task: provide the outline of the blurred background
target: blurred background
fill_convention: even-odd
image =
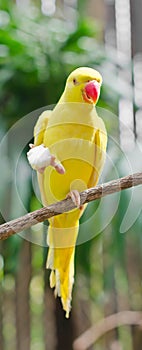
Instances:
[[[57,102],[64,88],[66,78],[73,69],[79,66],[89,66],[97,69],[103,74],[103,85],[98,106],[99,113],[105,120],[109,136],[108,157],[113,161],[113,166],[107,161],[101,181],[107,181],[120,176],[124,176],[141,169],[142,113],[142,43],[141,36],[142,26],[141,22],[142,0],[5,0],[0,0],[0,137],[1,141],[0,148],[1,170],[0,199],[1,223],[25,214],[25,211],[32,211],[42,206],[33,188],[32,172],[27,163],[26,156],[29,140],[20,153],[20,160],[16,169],[16,191],[15,187],[15,165],[17,161],[17,152],[20,142],[16,133],[24,116],[40,108]],[[80,225],[80,241],[86,240],[85,232],[91,232],[89,240],[83,244],[78,244],[76,251],[76,272],[71,315],[69,320],[65,319],[59,300],[54,299],[53,291],[49,287],[49,271],[45,270],[47,248],[37,240],[39,236],[44,242],[46,233],[46,225],[38,225],[23,233],[14,236],[0,243],[0,350],[73,350],[73,341],[88,328],[111,314],[126,310],[142,311],[142,244],[141,187],[137,190],[126,190],[119,196],[112,196],[105,201],[98,201],[89,205]],[[120,326],[102,337],[88,349],[93,350],[139,350],[142,346],[142,331],[140,327],[133,326]],[[24,135],[29,132],[28,122],[22,131]],[[17,188],[24,208],[17,201]],[[33,115],[36,119],[39,113],[37,111]],[[107,226],[105,218],[108,214]],[[87,222],[85,229],[83,222]]]

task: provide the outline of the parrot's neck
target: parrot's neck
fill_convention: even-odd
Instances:
[[[68,109],[73,112],[71,114],[71,118],[72,120],[75,116],[75,121],[77,117],[76,113],[77,113],[80,120],[82,119],[82,117],[88,120],[92,114],[95,108],[95,104],[87,103],[83,100],[83,97],[81,100],[80,94],[79,94],[75,96],[74,95],[72,96],[68,93],[66,92],[69,92],[65,90],[62,95],[60,99],[56,105],[54,109],[54,112],[58,112],[58,121],[59,119],[59,111],[61,111],[60,115],[63,115],[63,110],[66,110],[66,108],[70,108]],[[53,111],[51,120],[53,121]],[[69,116],[70,118],[70,113]],[[94,117],[94,113],[93,115]],[[92,120],[92,116],[91,119]],[[93,120],[94,118],[93,116]]]
[[[83,97],[81,93],[79,92],[81,91],[76,91],[75,93],[70,89],[65,89],[65,90],[62,95],[58,103],[81,103],[83,105],[88,105],[89,109],[91,110],[93,109],[95,104],[91,103],[93,104],[86,103],[83,99]]]

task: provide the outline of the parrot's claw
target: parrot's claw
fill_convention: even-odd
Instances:
[[[34,144],[30,143],[29,145],[30,149],[34,148],[36,146]]]
[[[45,167],[41,168],[40,167],[37,171],[41,174],[43,174],[45,169]]]
[[[80,208],[80,195],[78,191],[76,190],[72,190],[68,193],[67,198],[71,198],[73,203],[74,203],[76,207]]]
[[[65,172],[65,170],[62,164],[57,162],[56,160],[55,162],[55,156],[53,155],[51,155],[51,158],[50,165],[54,167],[56,171],[60,174],[64,174]]]

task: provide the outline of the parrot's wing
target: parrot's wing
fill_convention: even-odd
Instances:
[[[39,117],[36,124],[34,128],[34,146],[38,146],[42,144],[43,144],[45,130],[46,130],[50,116],[52,113],[52,111],[44,111]],[[37,173],[38,181],[40,189],[42,200],[43,203],[47,205],[47,203],[44,192],[43,175],[38,172]]]
[[[52,113],[52,111],[48,110],[49,111],[45,111],[40,115],[34,128],[34,145],[37,146],[41,145],[43,142],[44,137],[44,133],[48,124],[48,121]]]
[[[92,173],[89,180],[88,184],[88,188],[93,187],[97,184],[97,183],[103,167],[104,165],[106,152],[107,140],[107,134],[106,129],[104,123],[102,119],[98,117],[97,120],[97,124],[95,129],[94,140],[95,151],[94,154],[94,163],[92,169]]]

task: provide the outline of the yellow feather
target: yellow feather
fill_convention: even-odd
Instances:
[[[82,89],[88,80],[98,80],[101,85],[102,80],[101,75],[96,71],[90,68],[82,67],[71,73],[67,81],[63,95],[54,109],[49,116],[49,111],[45,112],[39,118],[35,128],[35,145],[42,143],[50,150],[63,165],[66,171],[64,175],[59,174],[50,166],[46,168],[43,174],[38,174],[39,183],[42,199],[44,205],[50,204],[65,198],[70,191],[74,189],[80,191],[97,184],[105,159],[107,136],[104,124],[101,118],[98,117],[95,107],[92,103],[85,103],[82,96]],[[48,232],[48,238],[49,250],[47,262],[47,267],[51,269],[50,282],[50,286],[55,288],[55,294],[61,297],[63,308],[66,312],[66,317],[69,317],[71,305],[72,290],[74,279],[74,255],[75,247],[79,226],[79,219],[86,207],[79,208],[52,218],[49,221],[50,224]],[[73,85],[73,79],[77,79],[77,83]]]

